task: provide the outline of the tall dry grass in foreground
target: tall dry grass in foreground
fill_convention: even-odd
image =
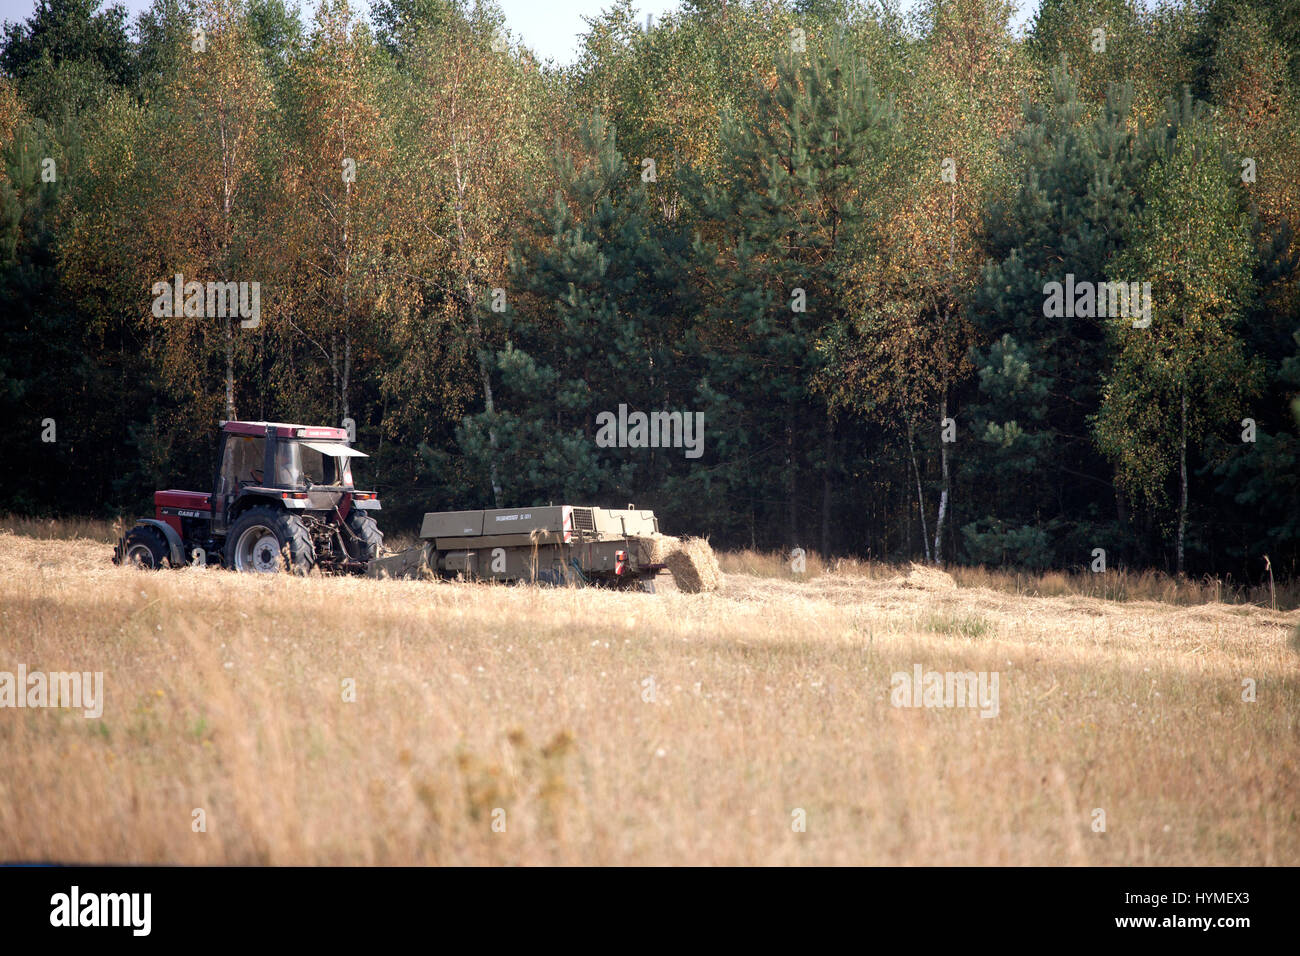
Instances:
[[[0,534],[0,669],[104,671],[107,701],[102,721],[68,711],[0,709],[0,859],[179,863],[1300,864],[1297,656],[1286,641],[1300,614],[1217,604],[1189,607],[1073,596],[1038,598],[833,572],[796,582],[731,572],[717,594],[640,594],[345,579],[266,579],[201,568],[149,574],[111,567],[104,543]],[[927,670],[1000,672],[1000,714],[985,720],[972,710],[892,708],[889,678],[920,663]],[[1256,680],[1258,701],[1242,702],[1242,679]],[[1106,811],[1106,832],[1091,830],[1094,808]],[[205,811],[207,832],[192,831],[194,809]],[[806,812],[806,832],[792,831],[793,811]],[[356,702],[342,700],[346,680],[355,680]],[[492,830],[496,809],[504,810],[505,832]]]

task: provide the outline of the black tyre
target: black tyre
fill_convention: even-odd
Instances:
[[[126,535],[115,562],[144,569],[155,570],[170,565],[170,550],[164,535],[158,528],[148,525],[135,525]]]
[[[353,507],[349,512],[342,535],[349,557],[358,561],[368,562],[380,557],[383,543],[383,535],[373,517]]]
[[[297,574],[307,574],[315,564],[315,551],[308,529],[297,516],[268,507],[254,507],[240,516],[234,523],[227,534],[224,555],[227,567],[240,572],[271,573],[289,570]]]

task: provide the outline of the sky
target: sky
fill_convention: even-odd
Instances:
[[[612,0],[497,0],[505,14],[509,29],[540,57],[566,64],[576,59],[579,35],[585,30],[584,16],[596,16]],[[36,6],[36,0],[0,0],[0,20],[24,20],[31,15]],[[637,5],[642,23],[648,13],[658,20],[665,12],[679,8],[679,0],[638,0]],[[1018,27],[1026,22],[1036,5],[1036,0],[1017,0],[1019,12],[1012,21]],[[134,19],[135,14],[149,7],[152,0],[122,0]],[[300,0],[306,17],[314,7],[310,0]],[[917,0],[903,0],[904,9],[910,8]],[[367,0],[357,0],[358,7],[365,9]]]

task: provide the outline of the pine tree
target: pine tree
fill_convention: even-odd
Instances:
[[[628,412],[683,411],[691,395],[681,381],[690,357],[686,318],[695,309],[683,277],[686,241],[674,225],[655,213],[647,185],[618,152],[613,128],[598,113],[580,130],[580,161],[562,149],[556,156],[557,191],[534,206],[531,235],[517,247],[512,263],[506,347],[491,357],[497,408],[469,417],[458,431],[461,447],[477,471],[485,472],[494,453],[485,436],[494,433],[504,500],[523,505],[567,498],[647,501],[674,513],[664,481],[684,468],[684,449],[603,447],[597,443],[597,416],[627,406]]]
[[[733,510],[733,528],[756,524],[756,515],[780,529],[785,546],[800,544],[804,498],[821,498],[821,550],[829,550],[834,482],[835,425],[827,399],[813,390],[826,367],[827,353],[818,346],[826,329],[844,322],[851,262],[862,252],[866,221],[864,202],[886,173],[892,114],[849,46],[828,38],[801,52],[787,50],[777,58],[774,78],[758,86],[753,114],[730,116],[723,128],[720,184],[696,192],[703,225],[696,254],[703,258],[701,336],[709,361],[708,376],[700,391],[711,439],[731,468],[718,470],[715,480],[740,507]],[[773,489],[780,489],[779,506],[772,501]]]
[[[1046,315],[1048,283],[1068,281],[1105,282],[1110,260],[1122,243],[1121,225],[1135,212],[1144,151],[1129,125],[1128,90],[1114,87],[1101,114],[1092,118],[1071,75],[1060,67],[1052,73],[1052,101],[1028,105],[1015,144],[1020,157],[1019,187],[1008,202],[994,202],[987,211],[987,248],[991,258],[972,300],[971,317],[985,345],[973,353],[980,388],[970,407],[977,444],[962,466],[966,488],[981,489],[986,515],[962,527],[967,554],[974,562],[1009,562],[1038,566],[1076,560],[1104,541],[1110,551],[1120,550],[1115,526],[1124,516],[1126,502],[1112,498],[1110,469],[1093,444],[1087,417],[1096,409],[1108,353],[1103,323],[1094,315]]]

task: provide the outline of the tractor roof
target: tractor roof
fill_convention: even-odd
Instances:
[[[324,439],[347,442],[348,438],[347,429],[324,426],[306,426],[298,424],[258,421],[221,421],[221,429],[228,433],[262,437],[266,436],[268,428],[273,429],[277,438],[288,438]]]

